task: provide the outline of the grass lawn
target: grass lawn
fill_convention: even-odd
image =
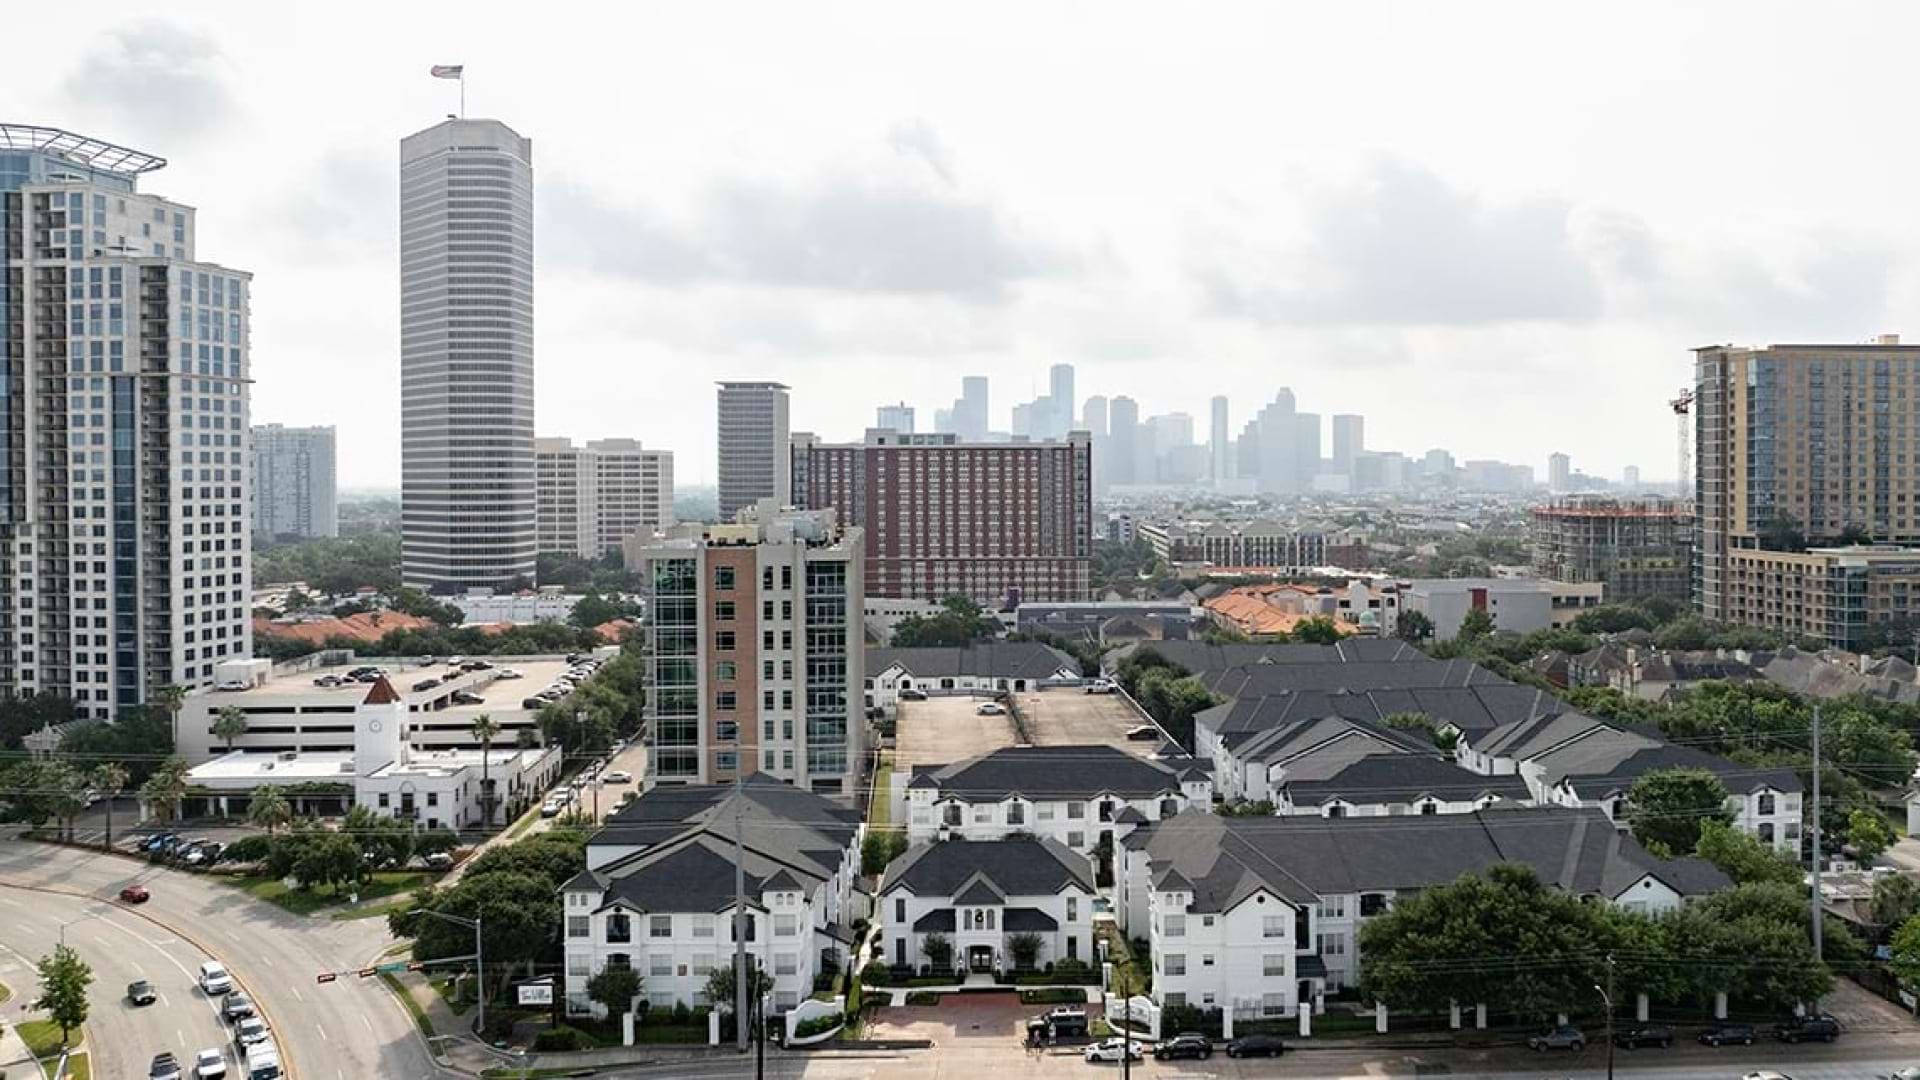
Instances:
[[[349,894],[344,890],[336,892],[330,889],[303,890],[289,887],[281,879],[258,876],[242,876],[218,878],[256,898],[297,914],[310,915],[322,909],[345,903]],[[375,899],[413,891],[436,880],[437,876],[419,871],[377,871],[361,884],[359,894],[360,900]]]

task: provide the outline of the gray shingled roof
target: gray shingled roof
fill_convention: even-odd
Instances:
[[[873,678],[897,663],[915,679],[969,676],[976,677],[1040,679],[1052,677],[1063,669],[1077,674],[1081,667],[1075,658],[1050,645],[1031,641],[983,643],[960,647],[869,648],[866,652],[866,672]]]
[[[1071,886],[1090,894],[1096,889],[1091,860],[1052,839],[1006,839],[987,841],[950,840],[914,846],[888,865],[878,892],[880,896],[902,887],[921,897],[952,896],[989,881],[997,897],[970,902],[998,904],[1022,896],[1051,896]]]
[[[1531,866],[1543,882],[1574,894],[1613,897],[1650,872],[1687,896],[1728,886],[1726,877],[1692,863],[1677,867],[1654,858],[1596,810],[1541,806],[1453,815],[1324,819],[1304,817],[1232,818],[1191,810],[1136,831],[1124,841],[1129,849],[1148,851],[1157,874],[1170,868],[1192,883],[1194,911],[1223,913],[1264,889],[1295,905],[1315,902],[1320,896],[1429,888],[1507,861]]]
[[[1180,794],[1180,775],[1171,763],[1140,758],[1111,745],[1008,746],[957,763],[915,765],[909,787],[938,789],[941,798],[953,797],[968,803],[997,802],[1016,794],[1032,800],[1080,800],[1108,794],[1130,798]]]

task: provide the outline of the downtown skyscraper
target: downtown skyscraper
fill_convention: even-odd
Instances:
[[[0,497],[0,698],[39,693],[71,697],[80,716],[104,719],[145,704],[161,686],[208,687],[222,662],[251,658],[248,423],[250,392],[250,274],[198,259],[194,208],[139,191],[140,178],[166,165],[159,157],[58,129],[0,123],[0,339],[5,368],[0,394],[0,437],[6,481]]]
[[[404,583],[442,593],[497,588],[536,574],[536,522],[534,428],[532,142],[496,120],[449,119],[401,140],[402,517]]]

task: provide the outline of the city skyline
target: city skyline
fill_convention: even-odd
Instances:
[[[810,18],[765,8],[767,38],[719,69],[668,45],[722,33],[716,12],[622,13],[621,33],[567,45],[567,79],[533,57],[562,31],[477,22],[452,32],[425,13],[393,12],[391,31],[369,42],[343,24],[313,28],[305,44],[359,56],[355,79],[325,97],[289,88],[267,13],[216,4],[194,18],[134,23],[108,4],[69,13],[22,11],[19,24],[74,44],[15,58],[20,116],[170,157],[163,192],[229,208],[207,240],[263,276],[255,308],[268,344],[255,393],[263,422],[339,425],[343,488],[398,486],[395,139],[458,108],[456,87],[424,77],[429,62],[467,64],[469,117],[498,116],[541,144],[539,434],[637,435],[679,454],[684,485],[712,484],[716,475],[703,392],[716,379],[763,378],[795,386],[794,427],[856,438],[877,399],[937,407],[919,389],[950,369],[992,375],[1001,406],[1044,394],[1046,364],[1071,360],[1088,389],[1205,417],[1209,395],[1257,376],[1459,457],[1534,461],[1551,441],[1599,476],[1638,462],[1650,480],[1668,479],[1664,401],[1689,380],[1685,350],[1711,342],[1856,341],[1894,330],[1920,284],[1904,270],[1908,216],[1892,182],[1908,149],[1881,144],[1893,69],[1859,59],[1894,39],[1911,12],[1888,10],[1873,38],[1813,13],[1731,19],[1704,4],[1644,35],[1632,16],[1601,26],[1595,54],[1514,102],[1485,27],[1525,28],[1546,15],[1516,5],[1461,15],[1419,14],[1380,58],[1428,88],[1415,109],[1389,88],[1367,90],[1319,116],[1290,118],[1287,140],[1244,140],[1266,106],[1330,78],[1338,57],[1305,57],[1299,65],[1181,64],[1170,103],[1118,102],[1134,129],[1124,138],[1102,109],[1073,155],[1060,148],[1054,109],[1084,86],[1115,86],[1135,50],[1198,39],[1255,56],[1278,33],[1356,40],[1367,25],[1359,13],[1228,10],[1183,26],[1114,8],[1070,75],[1019,52],[1003,24],[984,18],[935,50],[883,7]],[[1580,105],[1609,42],[1646,47],[1661,77],[1610,103],[1609,125],[1577,136],[1545,121]],[[1647,169],[1648,158],[1724,156],[1816,115],[1799,153],[1731,191],[1708,175]],[[1694,94],[1689,58],[1707,46],[1815,64],[1804,84]],[[1517,147],[1481,118],[1496,95],[1515,122],[1556,131],[1549,146]],[[1888,168],[1835,179],[1815,162],[1868,144],[1893,157]],[[843,237],[922,236],[915,259],[897,260],[891,243],[846,239],[803,259],[818,224]],[[860,72],[873,92],[849,95],[796,75],[821,63]],[[1336,247],[1341,259],[1324,288],[1269,289]],[[639,137],[608,143],[596,118],[603,108],[632,115]],[[1496,381],[1512,416],[1478,424],[1476,399]],[[606,358],[658,376],[605,393]],[[1370,221],[1428,240],[1412,263]],[[1557,406],[1575,379],[1584,403],[1570,418]],[[1145,191],[1184,193],[1137,214]],[[843,380],[871,391],[857,403],[832,390]],[[1003,73],[984,95],[971,76],[984,68]],[[647,41],[639,58],[615,50],[615,40]],[[762,236],[751,220],[799,222]]]

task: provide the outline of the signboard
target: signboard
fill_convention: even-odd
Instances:
[[[551,1005],[553,1001],[553,989],[550,983],[529,983],[517,986],[517,1001],[519,1005]]]

